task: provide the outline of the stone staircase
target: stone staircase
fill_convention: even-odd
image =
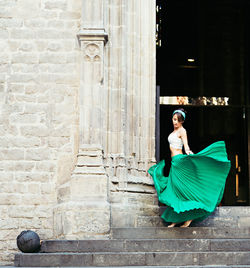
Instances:
[[[148,227],[126,228],[114,228],[111,230],[110,239],[96,240],[82,240],[78,241],[68,240],[59,240],[43,241],[40,253],[24,254],[20,253],[15,255],[15,266],[26,267],[100,267],[121,267],[132,266],[153,267],[153,266],[174,267],[250,267],[250,232],[249,207],[235,208],[228,208],[225,207],[216,209],[218,210],[199,226],[187,228]]]

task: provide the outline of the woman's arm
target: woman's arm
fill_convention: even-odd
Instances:
[[[187,133],[185,129],[183,128],[181,128],[180,131],[180,136],[183,142],[184,146],[185,152],[187,155],[192,154],[194,153],[190,150],[188,143],[187,134]]]

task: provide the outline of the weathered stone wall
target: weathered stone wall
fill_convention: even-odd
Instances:
[[[28,229],[37,230],[42,239],[53,238],[53,208],[56,203],[56,187],[67,180],[73,168],[78,148],[78,125],[79,55],[79,47],[76,35],[79,30],[81,14],[81,1],[75,0],[0,0],[0,132],[0,266],[9,263],[13,260],[13,253],[16,249],[16,238],[20,231]]]
[[[0,106],[1,110],[0,125],[0,265],[8,264],[12,261],[16,246],[16,237],[22,230],[31,229],[38,232],[42,239],[60,238],[73,239],[108,237],[111,226],[147,226],[159,223],[157,200],[151,179],[146,172],[149,166],[154,163],[155,87],[155,0],[8,0],[0,0]]]

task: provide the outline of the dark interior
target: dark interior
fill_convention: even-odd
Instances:
[[[225,140],[229,158],[232,163],[232,167],[227,182],[222,205],[249,205],[249,137],[250,121],[249,117],[250,105],[249,82],[249,37],[250,33],[249,24],[250,1],[244,0],[230,0],[226,1],[220,0],[201,1],[195,0],[157,0],[157,25],[158,29],[157,48],[157,83],[160,96],[186,96],[190,98],[207,97],[229,97],[228,105],[201,105],[197,104],[185,105],[160,105],[157,115],[160,119],[156,130],[158,138],[156,152],[158,160],[165,159],[167,164],[165,172],[167,176],[170,165],[170,156],[167,138],[173,129],[171,118],[173,110],[182,106],[187,112],[187,118],[184,126],[188,132],[189,145],[194,152],[198,152],[208,145],[219,140]],[[194,59],[190,63],[188,59]]]

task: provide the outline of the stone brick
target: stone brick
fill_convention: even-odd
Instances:
[[[67,11],[65,12],[61,12],[59,18],[65,20],[70,19],[68,20],[80,19],[81,15],[81,13],[79,12],[71,12]]]
[[[42,19],[38,18],[40,19],[34,19],[26,20],[24,21],[24,25],[28,28],[44,28],[46,25],[46,21]]]
[[[18,28],[20,29],[11,29],[10,32],[10,38],[13,39],[33,39],[34,37],[34,31],[33,31],[30,29],[22,29]]]
[[[0,29],[0,39],[8,39],[9,35],[8,31],[3,29]]]
[[[44,4],[45,9],[53,9],[66,10],[67,6],[67,1],[63,0],[57,1],[54,0],[50,1],[46,1]]]
[[[0,8],[0,18],[12,18],[13,14],[12,16],[12,8],[8,8],[4,7],[6,8]]]
[[[33,43],[28,43],[24,42],[26,43],[22,43],[19,48],[20,51],[28,52],[33,50],[34,46]],[[22,54],[25,55],[27,54]]]
[[[10,77],[10,81],[13,82],[17,82],[24,83],[33,82],[37,81],[37,75],[35,74],[11,74]]]
[[[4,29],[13,27],[15,28],[22,27],[23,23],[23,20],[19,19],[11,18],[4,18],[0,19],[0,27],[2,28],[6,28]],[[6,2],[11,2],[7,0]]]
[[[1,64],[0,67],[0,72],[3,73],[10,73],[11,68],[9,64]]]
[[[8,91],[12,93],[24,93],[24,85],[20,84],[16,84],[10,83],[8,85]]]
[[[39,183],[31,183],[27,185],[27,187],[28,189],[27,188],[28,193],[37,194],[41,194],[41,187]]]
[[[12,7],[16,5],[16,1],[14,0],[2,0],[0,1],[0,5],[1,9],[3,7],[7,8],[5,7]]]
[[[37,55],[33,53],[28,53],[28,52],[26,53],[16,53],[12,54],[12,58],[11,62],[14,63],[38,63],[38,57]]]
[[[19,194],[5,193],[1,193],[0,196],[0,205],[15,205],[20,204],[21,200],[21,195]],[[1,233],[0,231],[0,235],[1,237]]]
[[[48,143],[49,147],[59,148],[70,142],[70,139],[67,137],[49,137],[49,139]]]
[[[40,16],[41,18],[50,19],[57,19],[58,17],[58,12],[53,10],[41,10],[40,12]]]
[[[4,182],[8,181],[9,183],[13,183],[12,182],[14,179],[14,174],[9,172],[3,171],[1,171],[0,174],[0,182]],[[8,170],[8,166],[7,168],[6,166],[6,170]],[[11,168],[11,166],[9,166],[10,170]]]
[[[40,6],[40,2],[38,1],[27,0],[23,0],[21,1],[17,1],[16,4],[15,8],[13,8],[12,12],[12,16],[18,18],[27,18],[31,19],[32,18],[36,18],[39,16]]]
[[[51,174],[46,172],[18,172],[15,176],[16,181],[22,182],[26,181],[43,182],[48,182],[51,178]]]
[[[41,193],[44,194],[48,194],[52,193],[55,189],[55,188],[54,184],[50,183],[42,183],[41,186]]]
[[[25,94],[31,94],[38,95],[40,98],[40,95],[44,94],[49,91],[48,90],[48,89],[42,85],[33,84],[31,85],[26,85],[25,88]]]
[[[43,137],[48,136],[48,135],[50,131],[47,127],[39,125],[35,127],[33,126],[24,126],[20,128],[21,132],[22,135],[27,136]]]
[[[41,63],[54,63],[56,64],[65,63],[67,62],[66,57],[66,55],[65,54],[53,53],[42,53],[44,54],[40,54],[39,61]]]
[[[45,148],[46,149],[42,148],[39,148],[35,149],[28,149],[25,154],[25,159],[28,160],[41,161],[50,159],[50,152],[49,150]]]
[[[5,53],[0,53],[0,62],[1,64],[5,63],[9,63],[9,55]]]
[[[36,113],[43,114],[44,112],[46,115],[49,108],[49,105],[48,104],[44,105],[46,104],[33,104],[29,103],[31,104],[25,104],[24,109],[24,113],[32,113],[30,114]],[[49,133],[46,133],[46,137],[47,135]],[[44,128],[43,126],[42,128]],[[31,135],[33,135],[32,133]]]
[[[62,50],[62,43],[52,42],[48,44],[48,48],[46,48],[50,51],[58,51]]]
[[[29,114],[18,114],[14,115],[11,115],[10,118],[10,123],[13,124],[31,124],[36,122],[37,120],[37,115]]]
[[[0,155],[0,159],[3,160],[24,160],[24,150],[20,149],[9,149],[5,150],[1,150]]]
[[[36,167],[35,167],[37,171],[51,172],[55,172],[56,168],[56,163],[51,161],[40,161],[36,163]]]
[[[61,29],[65,27],[64,25],[64,21],[60,20],[51,20],[49,21],[48,22],[48,27],[54,28]]]
[[[15,172],[23,171],[25,172],[29,172],[33,170],[35,166],[35,163],[31,161],[19,161],[14,164],[14,168]]]
[[[9,138],[9,142],[10,146],[17,147],[22,147],[27,148],[40,146],[41,142],[40,138],[34,137],[24,138],[26,137],[16,137],[14,138]],[[1,142],[1,138],[0,140]]]

